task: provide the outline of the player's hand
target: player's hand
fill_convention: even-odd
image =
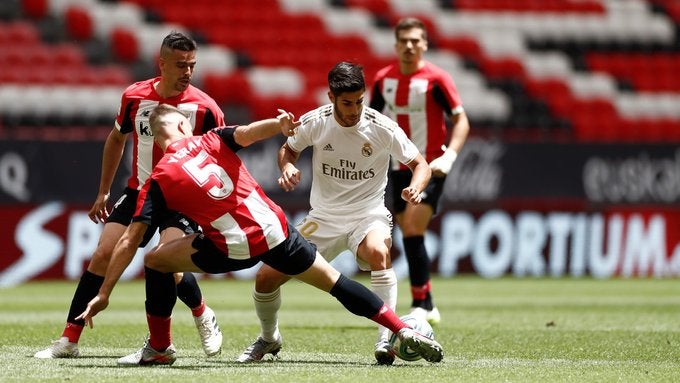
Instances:
[[[101,294],[99,294],[89,302],[85,311],[75,318],[77,320],[84,320],[86,325],[93,329],[93,318],[96,314],[105,309],[108,305],[109,301],[108,296]]]
[[[419,204],[422,200],[421,192],[414,187],[407,187],[402,190],[401,195],[401,196],[403,200],[412,204]]]
[[[293,190],[299,183],[301,178],[301,174],[299,170],[292,164],[288,164],[282,172],[282,173],[278,180],[279,185],[284,191],[288,192]]]
[[[96,199],[88,214],[89,218],[95,223],[105,223],[106,219],[109,215],[107,204],[110,196],[109,192],[104,194],[99,194]]]
[[[293,114],[284,110],[278,108],[279,115],[276,117],[279,121],[281,128],[282,134],[287,137],[292,136],[296,133],[296,128],[302,123],[299,121],[295,121]]]
[[[445,176],[450,172],[451,168],[457,157],[457,152],[453,149],[442,146],[442,149],[444,149],[444,153],[439,157],[431,161],[429,165],[433,175],[437,177],[441,177]]]

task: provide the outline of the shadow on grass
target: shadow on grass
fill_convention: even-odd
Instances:
[[[113,360],[111,365],[89,364],[80,363],[69,367],[77,369],[80,368],[85,369],[96,368],[100,369],[104,368],[111,369],[160,368],[168,368],[182,370],[200,370],[208,368],[238,368],[249,369],[267,367],[275,367],[282,366],[289,367],[297,365],[306,366],[311,366],[315,365],[327,367],[331,366],[344,367],[366,367],[389,368],[401,368],[417,366],[428,366],[423,364],[398,364],[390,366],[380,365],[373,361],[369,362],[345,361],[338,360],[334,361],[328,360],[294,359],[288,359],[284,360],[280,359],[269,359],[254,363],[241,363],[233,361],[219,360],[201,360],[198,364],[186,365],[181,363],[173,365],[118,366],[114,363],[116,358],[109,356],[90,356],[84,357],[80,356],[77,360],[85,361],[89,359],[97,359],[95,360],[109,359]],[[72,358],[62,360],[76,360]],[[184,361],[189,361],[192,359],[188,358]]]

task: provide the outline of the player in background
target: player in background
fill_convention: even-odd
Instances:
[[[280,132],[287,136],[292,135],[300,124],[291,114],[279,109],[279,117],[251,123],[247,126],[217,128],[199,137],[191,137],[191,122],[173,106],[161,105],[151,114],[151,124],[157,144],[166,152],[141,190],[133,220],[116,246],[103,283],[98,294],[79,317],[92,326],[92,317],[107,307],[112,289],[132,258],[146,230],[163,221],[175,211],[183,212],[203,228],[203,234],[194,234],[176,239],[152,250],[145,257],[147,289],[147,301],[155,302],[147,308],[150,337],[139,351],[118,361],[122,365],[152,364],[172,364],[176,358],[176,352],[171,340],[170,331],[171,312],[176,299],[172,272],[183,271],[220,273],[252,267],[261,261],[266,265],[329,293],[335,297],[352,313],[366,317],[389,328],[409,347],[430,362],[439,362],[444,357],[441,345],[411,329],[373,293],[361,284],[345,277],[327,263],[287,220],[282,209],[267,197],[235,152],[253,143],[273,136]],[[418,198],[414,190],[409,192],[410,198]]]
[[[440,314],[432,299],[430,275],[430,262],[424,243],[424,235],[431,220],[436,212],[439,199],[442,193],[446,177],[466,140],[470,127],[453,79],[442,69],[423,59],[423,55],[428,49],[427,31],[423,23],[415,18],[404,18],[398,22],[395,28],[396,48],[399,62],[389,65],[377,72],[370,97],[370,107],[385,113],[399,124],[429,162],[432,173],[432,177],[423,194],[423,204],[406,204],[399,196],[400,191],[409,181],[409,170],[394,162],[390,176],[394,189],[393,212],[403,235],[403,246],[408,263],[412,298],[411,313],[427,320],[432,324],[440,323]],[[444,114],[450,118],[452,126],[449,138]]]
[[[101,176],[97,198],[89,212],[89,217],[96,223],[103,222],[104,226],[98,244],[86,270],[82,275],[73,297],[62,336],[49,347],[36,353],[35,358],[56,358],[75,357],[79,356],[78,343],[85,322],[75,318],[85,310],[88,302],[96,296],[104,280],[104,276],[114,247],[132,219],[139,190],[148,177],[153,167],[162,156],[162,151],[154,145],[153,136],[149,126],[149,116],[154,107],[161,103],[175,105],[189,114],[196,134],[201,134],[224,124],[224,115],[214,100],[202,91],[190,85],[196,62],[197,45],[190,37],[178,32],[172,32],[164,38],[160,50],[159,64],[160,76],[133,84],[124,91],[115,124],[104,145]],[[176,280],[179,297],[191,310],[205,353],[210,356],[220,352],[222,341],[222,334],[218,327],[214,312],[204,302],[201,291],[193,274],[189,273],[177,273]],[[132,172],[122,196],[116,201],[109,215],[108,207],[110,188],[124,151],[127,138],[131,133],[133,137]],[[160,224],[160,243],[194,232],[196,225],[179,216]],[[155,232],[155,228],[148,231],[140,245],[145,246]]]
[[[278,183],[286,191],[292,190],[299,184],[302,174],[295,165],[304,149],[311,146],[313,150],[312,165],[311,210],[297,228],[304,237],[316,246],[320,254],[329,262],[346,250],[352,251],[360,268],[371,273],[371,290],[394,311],[397,300],[397,280],[390,258],[392,218],[384,200],[390,156],[406,165],[412,175],[399,194],[406,204],[419,204],[420,195],[430,179],[430,168],[418,150],[394,121],[363,104],[366,89],[362,67],[351,63],[343,62],[336,65],[328,74],[330,103],[309,112],[301,117],[302,124],[295,135],[288,138],[279,151],[278,162],[281,173]],[[281,304],[280,286],[291,278],[266,264],[258,270],[253,298],[261,326],[261,333],[254,343],[247,348],[237,360],[243,362],[260,361],[266,353],[277,354],[281,347],[282,338],[278,328],[277,312]],[[388,342],[388,329],[379,325],[374,354],[378,363],[390,365],[395,361]]]

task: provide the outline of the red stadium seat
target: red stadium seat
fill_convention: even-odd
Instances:
[[[52,52],[52,59],[56,65],[63,65],[77,68],[86,65],[86,60],[85,55],[81,49],[77,45],[68,43],[62,43],[53,47]]]
[[[99,67],[96,68],[97,81],[97,85],[118,85],[125,86],[129,85],[132,81],[132,77],[128,70],[124,67],[110,64],[105,66]]]
[[[137,40],[134,34],[123,28],[113,28],[110,38],[112,50],[116,59],[125,63],[129,63],[137,61],[139,58],[139,49]]]
[[[48,0],[22,0],[22,6],[24,14],[29,17],[35,19],[42,19],[47,15],[48,11]]]
[[[480,63],[480,69],[488,78],[493,79],[511,78],[518,80],[524,79],[525,75],[523,65],[517,60],[512,58],[494,59],[489,59],[483,58]]]
[[[234,71],[227,75],[215,73],[208,73],[204,75],[202,89],[209,94],[220,104],[230,104],[245,105],[251,102],[252,95],[252,91],[245,75],[242,71]]]
[[[65,12],[64,17],[68,34],[73,38],[80,41],[86,41],[92,39],[94,31],[92,20],[88,12],[84,9],[75,5],[67,8]]]
[[[0,23],[3,34],[0,38],[0,41],[17,45],[24,45],[22,46],[41,44],[40,37],[37,27],[29,22],[21,21],[15,21],[8,23]]]
[[[477,41],[473,37],[467,36],[458,36],[454,37],[448,36],[445,37],[441,36],[438,41],[438,48],[443,49],[450,50],[464,57],[477,61],[481,60],[483,55],[482,50]]]

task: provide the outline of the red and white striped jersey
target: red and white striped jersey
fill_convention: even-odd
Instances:
[[[233,128],[218,128],[203,135],[187,138],[176,142],[169,146],[164,156],[155,167],[150,177],[141,189],[133,221],[156,225],[172,211],[180,212],[200,225],[205,235],[231,259],[245,259],[262,254],[284,241],[288,235],[287,221],[283,210],[267,197],[235,152],[241,147],[233,141]]]
[[[191,86],[177,96],[169,98],[163,98],[154,90],[154,83],[161,81],[159,77],[131,84],[123,93],[119,110],[115,123],[116,128],[123,134],[133,133],[132,173],[127,186],[133,189],[139,189],[146,180],[154,166],[163,155],[162,151],[154,143],[149,123],[149,115],[156,106],[163,103],[172,105],[189,114],[189,118],[194,128],[194,134],[199,135],[216,127],[224,125],[224,114],[213,99],[198,88]]]
[[[375,77],[371,96],[370,107],[382,112],[397,122],[428,162],[440,156],[443,152],[441,148],[442,144],[446,144],[447,132],[444,115],[457,113],[462,105],[461,99],[454,82],[450,75],[442,69],[426,61],[424,67],[412,74],[406,75],[401,74],[398,63],[390,65],[380,70]]]

